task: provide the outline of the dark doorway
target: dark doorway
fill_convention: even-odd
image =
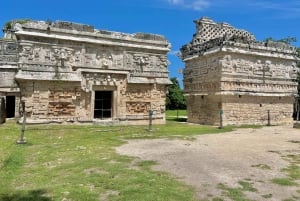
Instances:
[[[15,116],[15,96],[6,96],[6,117],[9,118],[14,118]]]
[[[111,118],[112,116],[112,91],[95,91],[94,111],[94,118],[101,118],[99,119]]]

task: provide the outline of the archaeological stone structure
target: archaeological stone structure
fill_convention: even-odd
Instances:
[[[161,35],[142,33],[129,34],[95,29],[93,26],[61,21],[52,22],[27,20],[15,20],[6,24],[4,28],[5,37],[0,40],[0,95],[6,98],[6,117],[13,117],[18,116],[20,102],[24,102],[27,121],[33,123],[66,122],[110,122],[118,124],[146,124],[149,120],[149,110],[153,111],[152,120],[154,124],[165,124],[165,99],[167,87],[170,83],[167,66],[168,62],[166,55],[170,48],[169,42]]]
[[[196,32],[193,36],[192,41],[185,45],[181,49],[181,58],[185,62],[184,75],[184,92],[187,99],[188,118],[188,122],[215,125],[221,125],[259,124],[262,125],[269,124],[287,124],[292,123],[292,118],[294,97],[297,92],[297,82],[295,82],[297,71],[296,63],[298,59],[296,56],[296,48],[283,42],[277,42],[270,40],[262,42],[257,41],[254,35],[244,30],[237,29],[226,23],[217,23],[206,17],[194,21],[196,25]]]

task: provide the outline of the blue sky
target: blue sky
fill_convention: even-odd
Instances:
[[[83,1],[65,0],[4,0],[1,4],[0,24],[3,26],[8,20],[29,18],[35,20],[63,20],[93,25],[95,28],[114,31],[130,33],[141,32],[161,34],[165,36],[172,44],[172,49],[168,55],[170,62],[169,69],[170,73],[170,77],[178,77],[180,81],[183,77],[178,73],[178,69],[183,68],[184,65],[176,55],[180,47],[190,41],[195,31],[193,20],[201,18],[203,16],[207,16],[217,22],[226,22],[237,28],[244,29],[254,34],[257,40],[262,40],[269,37],[279,39],[289,37],[295,37],[299,40],[294,45],[300,48],[300,0],[294,0],[285,1],[279,0],[264,0],[260,1],[248,0],[233,0],[229,1],[213,0],[87,0]]]

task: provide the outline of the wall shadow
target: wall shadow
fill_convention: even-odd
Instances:
[[[11,193],[5,194],[0,194],[0,201],[51,201],[52,199],[48,197],[45,196],[46,192],[47,194],[46,190],[44,190],[38,189],[40,190],[24,191],[19,191]]]

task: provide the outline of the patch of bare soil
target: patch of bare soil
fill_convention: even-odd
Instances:
[[[185,182],[190,185],[194,186],[200,199],[209,199],[212,197],[221,197],[225,199],[222,189],[218,188],[219,183],[233,188],[240,187],[239,182],[244,181],[250,182],[257,191],[245,193],[248,199],[255,200],[282,200],[294,197],[300,197],[297,186],[283,186],[272,183],[271,179],[285,177],[287,176],[281,170],[289,165],[288,161],[284,159],[283,155],[287,153],[300,153],[300,144],[294,142],[300,142],[300,130],[289,127],[277,126],[271,126],[258,129],[241,129],[228,133],[204,135],[200,135],[193,141],[160,139],[148,140],[131,140],[126,144],[115,150],[120,154],[138,157],[142,160],[153,160],[157,161],[159,165],[152,167],[156,170],[168,172],[180,180]]]

